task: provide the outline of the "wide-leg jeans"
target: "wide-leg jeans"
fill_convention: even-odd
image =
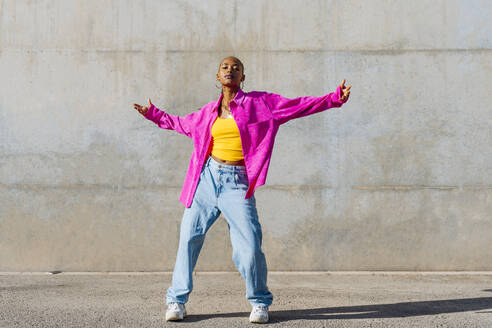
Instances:
[[[271,305],[273,297],[267,286],[267,266],[265,256],[261,249],[262,241],[262,232],[258,217],[254,195],[247,199],[244,198],[249,185],[245,166],[237,166],[221,164],[209,156],[202,170],[192,203],[189,208],[185,208],[180,228],[180,237],[176,261],[173,273],[172,284],[167,291],[166,298],[167,305],[171,302],[186,303],[193,288],[193,281],[192,274],[205,239],[206,233],[222,212],[228,225],[233,252],[232,260],[246,283],[246,299],[253,305]]]

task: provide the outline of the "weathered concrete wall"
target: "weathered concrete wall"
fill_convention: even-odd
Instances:
[[[492,270],[492,30],[490,1],[283,1],[56,1],[0,0],[0,271],[105,271],[173,270],[183,207],[178,199],[193,146],[191,140],[172,131],[162,130],[140,116],[131,105],[151,99],[158,107],[182,116],[219,97],[214,78],[221,57],[235,53],[246,65],[245,91],[267,90],[291,97],[306,95],[319,96],[334,90],[344,77],[352,87],[350,99],[342,108],[291,121],[279,130],[266,184],[257,190],[256,197],[264,235],[263,246],[270,270]],[[222,217],[209,231],[196,270],[235,270],[226,223]]]

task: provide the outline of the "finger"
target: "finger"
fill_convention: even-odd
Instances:
[[[345,78],[341,84],[342,90],[344,88],[345,80]]]
[[[152,105],[150,98],[148,98],[148,101],[149,105]]]

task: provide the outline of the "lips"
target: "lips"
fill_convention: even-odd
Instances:
[[[229,75],[225,75],[224,78],[228,79],[232,79],[233,77],[233,75],[227,74]]]

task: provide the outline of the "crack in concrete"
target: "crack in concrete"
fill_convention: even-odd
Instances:
[[[147,189],[151,190],[172,189],[181,189],[182,185],[167,185],[157,184],[125,186],[120,185],[100,184],[76,184],[60,185],[38,184],[22,184],[0,184],[0,188],[11,189],[86,189],[134,189],[143,190]],[[434,189],[443,190],[466,189],[492,189],[492,186],[486,185],[443,186],[437,185],[391,185],[369,186],[360,185],[362,186],[352,186],[352,190],[411,190]],[[264,185],[262,189],[265,190],[271,189],[278,190],[314,190],[337,189],[332,186],[326,185]]]
[[[335,49],[286,49],[236,49],[237,52],[246,53],[329,53],[333,54],[356,53],[364,55],[398,55],[410,53],[453,53],[457,52],[466,54],[471,53],[487,54],[492,52],[492,48],[458,48],[422,49]],[[140,50],[136,49],[82,49],[44,48],[42,49],[28,48],[9,48],[2,51],[11,52],[61,52],[72,53],[76,52],[87,53],[92,52],[99,53],[166,53],[170,54],[177,53],[222,53],[224,50],[208,49],[154,49],[150,50],[144,49]]]

